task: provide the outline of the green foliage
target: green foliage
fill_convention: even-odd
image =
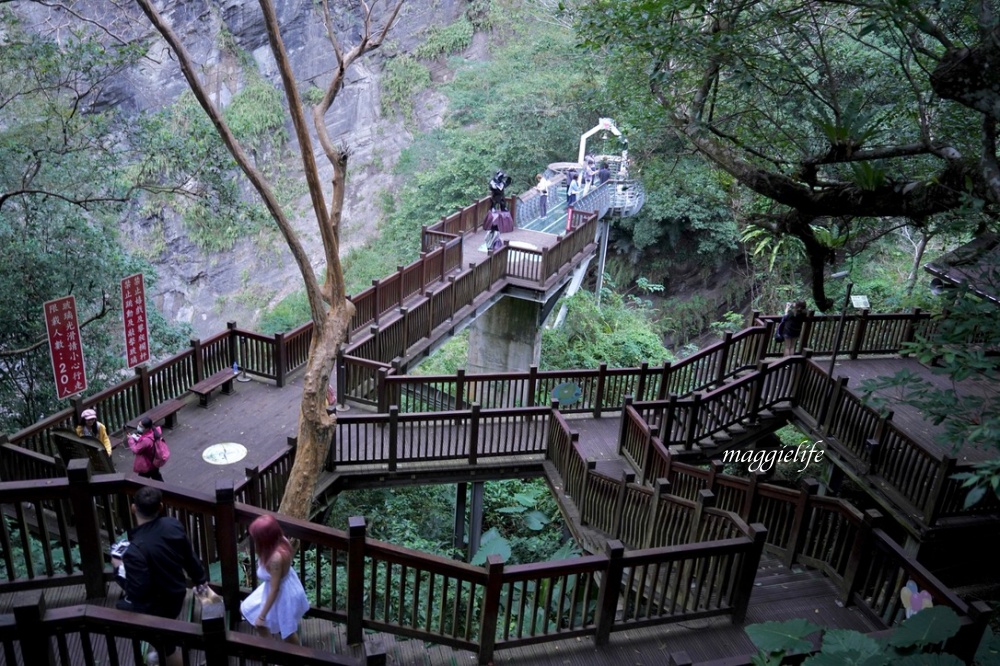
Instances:
[[[803,619],[765,623],[748,626],[746,632],[760,651],[752,660],[756,666],[778,666],[786,655],[804,654],[812,651],[812,642],[806,638],[822,631],[822,644],[820,650],[802,661],[804,666],[840,666],[845,665],[884,666],[903,663],[948,666],[964,663],[951,654],[924,652],[942,644],[957,633],[960,625],[958,616],[948,607],[938,606],[919,611],[899,624],[887,640],[875,640],[864,634],[852,630],[826,629]]]
[[[289,331],[301,325],[311,318],[308,300],[304,291],[297,291],[281,300],[278,304],[263,313],[256,329],[263,335],[272,335]]]
[[[432,26],[425,41],[414,50],[414,54],[417,58],[428,59],[446,55],[451,55],[468,47],[471,42],[474,30],[472,22],[464,16],[446,26],[436,25]]]
[[[217,253],[231,249],[238,240],[252,237],[272,228],[271,217],[259,200],[244,189],[235,162],[191,92],[186,90],[170,108],[141,116],[136,123],[142,129],[135,146],[147,158],[132,170],[134,177],[158,190],[158,194],[149,196],[145,208],[150,214],[168,208],[180,213],[189,238],[203,251]],[[276,156],[288,138],[284,128],[285,114],[282,95],[260,75],[252,58],[244,52],[237,51],[243,70],[243,85],[223,110],[223,116],[235,136],[266,175],[276,184],[275,193],[283,205],[289,205],[305,187],[281,176],[280,160],[262,158]],[[177,182],[184,197],[177,196]]]
[[[546,329],[543,333],[541,365],[543,369],[596,368],[603,362],[610,367],[637,367],[645,361],[655,366],[673,357],[664,346],[651,321],[651,310],[640,301],[634,300],[628,302],[625,297],[606,289],[599,308],[594,297],[590,292],[581,291],[564,301],[569,309],[564,323],[559,329]]]
[[[427,359],[409,373],[416,375],[455,375],[458,369],[466,368],[468,359],[468,345],[469,333],[467,328],[445,343]]]
[[[426,66],[408,54],[399,54],[387,62],[381,83],[382,99],[382,113],[388,116],[398,112],[405,120],[412,120],[413,112],[413,96],[417,93],[430,85],[430,73]]]
[[[864,381],[861,386],[867,402],[881,409],[893,401],[915,406],[934,426],[943,426],[939,436],[940,442],[956,451],[962,446],[975,446],[997,452],[1000,439],[1000,397],[993,388],[1000,379],[1000,358],[993,353],[1000,345],[1000,309],[962,288],[955,294],[946,311],[938,314],[929,330],[918,333],[912,343],[904,343],[903,350],[931,368],[934,373],[949,378],[954,385],[944,388],[904,370],[893,376]],[[975,466],[974,470],[957,476],[970,491],[966,498],[967,507],[978,502],[990,491],[1000,497],[1000,459]],[[956,382],[966,382],[961,388]]]
[[[18,578],[26,578],[28,574],[27,563],[29,559],[24,554],[25,539],[30,553],[30,561],[34,563],[34,574],[38,573],[40,563],[46,562],[46,551],[51,559],[53,569],[56,573],[63,572],[68,573],[75,569],[80,570],[79,545],[71,545],[69,552],[71,561],[66,562],[66,554],[59,539],[54,537],[47,543],[41,540],[29,531],[24,534],[15,521],[4,517],[0,517],[7,524],[2,528],[9,539],[10,550],[9,559],[13,565],[13,570],[7,570],[7,557],[0,558],[0,574],[7,580]]]
[[[484,514],[483,525],[487,532],[496,531],[496,539],[502,539],[511,551],[507,564],[522,564],[550,560],[562,543],[562,521],[554,498],[544,478],[524,480],[509,480],[486,482],[484,489]],[[493,548],[504,548],[503,544],[497,543]],[[484,533],[483,548],[486,543]]]
[[[132,256],[118,230],[136,183],[129,171],[131,157],[112,149],[125,139],[134,137],[137,130],[117,114],[94,107],[111,80],[143,54],[136,46],[107,50],[99,41],[69,32],[60,44],[25,30],[8,9],[0,7],[0,242],[4,257],[0,264],[0,377],[0,431],[15,431],[67,405],[57,400],[47,346],[33,347],[46,336],[41,309],[45,301],[71,294],[76,297],[80,323],[99,314],[107,298],[105,314],[81,329],[89,390],[95,392],[119,381],[124,367],[118,281],[132,273],[144,272],[150,293],[155,286],[155,273],[137,254]],[[169,328],[152,306],[148,308],[152,354],[159,355],[175,352],[184,332]]]

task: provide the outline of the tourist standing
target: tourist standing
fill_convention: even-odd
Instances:
[[[257,557],[257,576],[261,583],[241,604],[241,612],[246,621],[253,625],[259,634],[266,637],[277,635],[289,643],[299,644],[298,629],[299,622],[310,606],[303,587],[292,565],[293,550],[276,519],[270,515],[264,515],[254,520],[248,530],[253,542]]]
[[[112,453],[112,445],[105,426],[97,420],[97,412],[93,409],[85,409],[81,414],[81,423],[74,428],[78,437],[97,440],[103,447],[110,457]]]

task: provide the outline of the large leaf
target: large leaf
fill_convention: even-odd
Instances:
[[[782,622],[767,622],[746,627],[746,632],[757,647],[766,652],[771,652],[800,653],[810,651],[814,645],[804,638],[822,628],[803,619],[795,619]]]
[[[901,648],[921,647],[940,643],[955,635],[959,629],[960,623],[957,615],[952,609],[942,606],[937,606],[922,610],[901,623],[889,640],[890,645]]]
[[[880,666],[887,663],[888,656],[884,654],[882,646],[875,640],[859,632],[850,630],[832,629],[824,633],[821,652],[812,656],[803,662],[803,666]]]
[[[551,520],[543,513],[539,511],[532,511],[524,515],[525,526],[534,531],[541,531]]]
[[[893,658],[892,662],[892,666],[962,666],[965,662],[953,655],[945,653],[943,654],[931,654],[922,653]]]
[[[485,564],[488,556],[495,554],[500,556],[505,563],[510,558],[511,552],[511,548],[509,542],[498,533],[495,529],[491,529],[482,536],[479,550],[474,555],[471,561],[472,565],[480,566]]]

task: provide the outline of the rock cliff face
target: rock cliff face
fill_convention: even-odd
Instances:
[[[164,250],[154,261],[160,278],[152,297],[168,319],[190,323],[198,337],[221,331],[227,321],[237,321],[241,327],[252,327],[263,308],[300,288],[302,279],[280,235],[275,233],[269,248],[245,238],[227,255],[207,255],[188,240],[179,221],[166,216],[143,219],[138,213],[128,221],[124,236],[139,243],[153,234],[162,238]],[[372,237],[382,213],[377,203],[381,191],[395,191],[391,170],[412,137],[400,119],[382,117],[380,83],[384,57],[379,51],[367,55],[348,72],[346,84],[325,119],[333,142],[348,146],[351,155],[342,232],[342,253]],[[233,58],[220,48],[223,34],[252,57],[263,77],[281,89],[257,0],[164,0],[157,5],[199,65],[217,104],[225,107],[241,86],[242,77],[234,73]],[[133,112],[159,109],[172,104],[187,87],[174,58],[137,9],[132,15],[113,17],[117,35],[151,40],[148,57],[106,95],[105,103]],[[336,62],[315,0],[277,0],[276,5],[285,44],[303,94],[312,85],[324,87]],[[388,39],[404,52],[419,44],[430,26],[452,23],[467,8],[464,0],[408,0]],[[333,2],[337,35],[346,49],[352,47],[360,34],[360,15],[353,2]],[[317,267],[322,261],[322,247],[306,194],[299,204],[296,225]],[[429,129],[443,117],[443,103],[438,96],[427,96],[419,105],[418,129]],[[78,0],[74,8],[83,15],[109,17],[106,0]],[[31,6],[25,9],[41,25],[52,22],[53,10]],[[317,143],[312,146],[323,171],[322,180],[329,183],[332,172]],[[287,177],[304,182],[299,160],[286,163]],[[288,122],[288,136],[295,136]]]

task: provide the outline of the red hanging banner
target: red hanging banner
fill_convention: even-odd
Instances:
[[[142,274],[135,274],[121,280],[121,293],[127,367],[132,368],[149,360],[150,354],[143,278]]]
[[[74,295],[46,302],[43,307],[45,318],[50,352],[58,398],[63,399],[86,390],[87,384],[82,344],[80,336]]]

